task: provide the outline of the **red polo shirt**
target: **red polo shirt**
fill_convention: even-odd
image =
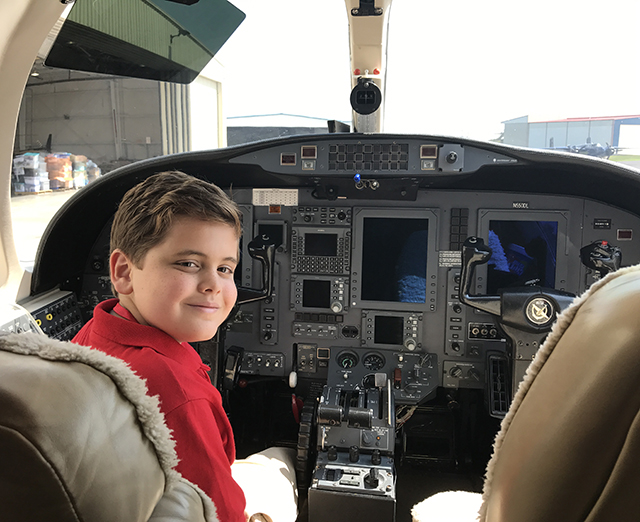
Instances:
[[[244,522],[245,497],[241,489],[232,478],[230,467],[235,457],[235,448],[232,430],[222,405],[221,397],[217,389],[212,385],[206,372],[209,368],[203,364],[197,352],[187,343],[180,344],[166,333],[154,327],[137,323],[132,315],[118,303],[117,299],[111,299],[96,306],[93,317],[74,338],[73,342],[98,349],[127,363],[136,374],[146,380],[150,395],[158,395],[167,426],[172,430],[179,462],[177,469],[185,478],[196,484],[208,494],[215,504],[219,520],[223,522]],[[124,319],[110,314],[112,309]]]

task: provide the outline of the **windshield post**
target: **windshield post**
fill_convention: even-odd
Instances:
[[[357,132],[376,133],[382,132],[384,125],[384,113],[387,60],[387,41],[389,16],[392,0],[378,0],[374,3],[363,0],[345,0],[349,23],[350,62],[351,68],[352,106],[352,129]],[[373,83],[381,94],[381,103],[371,114],[363,114],[359,107],[354,105],[354,97],[357,97],[356,88],[362,84],[362,80]],[[367,98],[367,93],[360,93],[360,98]]]

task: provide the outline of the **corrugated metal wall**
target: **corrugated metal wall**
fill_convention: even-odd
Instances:
[[[183,152],[191,150],[190,125],[190,106],[188,90],[188,86],[185,85],[160,82],[160,116],[162,132],[162,153],[167,154]]]
[[[154,81],[112,77],[87,80],[58,81],[42,85],[31,85],[26,88],[19,118],[16,145],[16,150],[26,150],[41,147],[46,143],[48,135],[52,134],[54,151],[85,155],[100,165],[120,161],[135,161],[161,155],[189,151],[192,147],[192,111],[200,109],[191,107],[191,87]],[[217,120],[214,116],[205,128],[206,121],[199,127],[207,132],[208,148],[218,147],[221,130]],[[211,92],[212,103],[216,103],[218,96],[216,90],[217,82],[208,82],[213,86]]]
[[[160,155],[162,139],[159,111],[159,90],[157,82],[113,77],[83,80],[57,81],[44,84],[34,84],[26,87],[18,125],[18,150],[42,147],[51,133],[54,152],[65,152],[84,155],[96,162],[102,164],[120,160],[134,161]]]
[[[509,144],[525,146],[533,148],[556,148],[570,146],[578,146],[588,142],[612,145],[616,145],[613,132],[614,128],[614,120],[590,120],[592,121],[535,122],[524,124],[520,122],[505,122],[504,143]],[[523,125],[528,125],[528,133],[524,132]],[[527,141],[523,143],[523,136],[527,136]]]
[[[152,6],[137,0],[110,0],[109,2],[91,1],[78,1],[69,15],[69,20],[92,27],[104,33],[133,44],[161,56],[187,66],[193,66],[194,57],[202,57],[203,49],[191,36],[179,35],[181,27],[177,22],[171,20]],[[141,32],[139,27],[144,27],[148,30]],[[207,59],[202,65],[206,64]]]

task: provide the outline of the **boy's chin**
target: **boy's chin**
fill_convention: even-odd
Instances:
[[[180,343],[185,342],[191,343],[208,341],[213,338],[216,334],[217,328],[213,330],[186,331],[180,331],[170,332],[164,331]]]

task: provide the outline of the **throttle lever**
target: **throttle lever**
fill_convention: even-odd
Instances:
[[[494,296],[480,296],[471,294],[471,288],[475,267],[477,265],[484,264],[488,262],[492,254],[491,248],[485,244],[482,238],[471,236],[465,240],[462,249],[462,266],[461,281],[460,300],[465,304],[472,307],[489,313],[496,316],[502,316],[501,296]]]

